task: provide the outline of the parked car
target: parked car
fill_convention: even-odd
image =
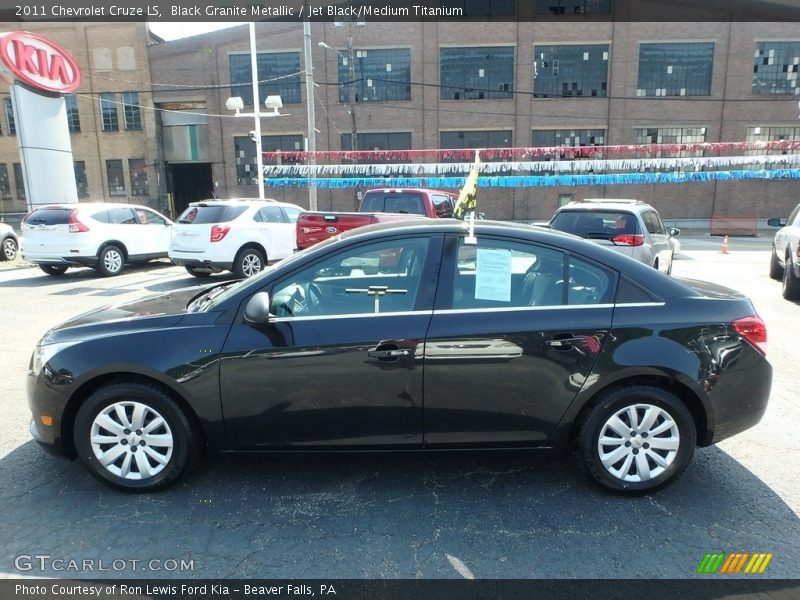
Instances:
[[[297,221],[297,248],[301,250],[341,233],[360,227],[381,222],[395,222],[418,218],[453,218],[455,205],[459,195],[450,192],[420,188],[372,189],[364,193],[358,212],[304,212]]]
[[[296,205],[274,201],[240,200],[210,200],[190,204],[178,219],[173,229],[173,235],[169,250],[169,257],[174,263],[185,267],[190,274],[199,277],[206,277],[213,273],[228,269],[241,278],[250,277],[258,273],[269,263],[292,255],[295,248],[295,222],[303,209]]]
[[[769,277],[778,280],[782,280],[783,297],[789,300],[800,300],[800,204],[798,204],[792,212],[786,221],[776,218],[768,219],[768,225],[781,228],[776,233],[773,240],[769,271]]]
[[[0,261],[13,261],[16,257],[19,245],[18,239],[13,229],[10,225],[4,223],[0,223]]]
[[[81,203],[77,204],[50,205],[34,209],[20,222],[23,235],[22,257],[35,263],[48,275],[63,275],[71,266],[83,266],[94,267],[102,276],[115,276],[121,272],[126,263],[143,262],[167,256],[171,234],[171,221],[161,214],[145,206],[113,203]]]
[[[575,234],[642,262],[668,274],[671,273],[674,251],[670,238],[679,236],[680,232],[677,228],[666,228],[658,212],[651,206],[641,201],[628,199],[587,199],[580,201],[573,201],[558,209],[547,226],[553,229]]]
[[[49,330],[34,349],[27,385],[34,438],[47,449],[78,458],[102,481],[125,491],[146,491],[166,487],[183,475],[202,452],[488,449],[576,450],[591,479],[619,493],[649,493],[673,481],[689,463],[696,445],[708,446],[757,424],[766,409],[773,372],[765,357],[766,329],[747,296],[715,284],[670,278],[608,249],[570,235],[524,225],[485,221],[475,223],[477,246],[464,243],[469,227],[461,221],[437,219],[363,227],[294,255],[247,280],[184,290],[90,312]]]

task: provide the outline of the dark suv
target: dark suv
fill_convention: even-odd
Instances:
[[[626,199],[588,199],[571,202],[558,209],[548,224],[550,228],[574,234],[609,248],[655,268],[667,274],[671,273],[674,250],[671,238],[679,236],[680,230],[676,228],[666,228],[658,212],[651,206],[641,201]]]

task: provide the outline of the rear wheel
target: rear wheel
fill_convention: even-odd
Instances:
[[[784,274],[784,270],[778,261],[778,258],[774,246],[772,249],[769,268],[769,278],[776,280],[782,280]]]
[[[210,277],[211,273],[210,271],[204,270],[189,266],[185,266],[186,271],[191,275],[200,278]]]
[[[783,288],[782,286],[783,297],[788,300],[800,300],[800,281],[796,276],[794,266],[792,262],[791,257],[787,257],[783,275]]]
[[[67,271],[68,267],[61,265],[56,265],[40,264],[39,267],[43,272],[49,275],[56,276],[63,275]]]
[[[696,428],[691,414],[679,398],[662,388],[638,385],[612,389],[602,394],[595,405],[586,413],[579,428],[578,445],[584,466],[595,482],[618,493],[632,495],[650,493],[671,483],[683,472],[693,455],[696,443]]]
[[[265,267],[266,261],[265,257],[258,249],[251,247],[246,247],[239,251],[234,261],[233,271],[236,276],[242,278],[249,278],[259,273]]]
[[[77,453],[93,475],[105,483],[120,490],[133,492],[154,491],[169,486],[189,469],[197,454],[198,448],[197,438],[186,416],[174,401],[160,387],[146,383],[129,382],[106,385],[94,392],[79,409],[74,426],[74,439]]]
[[[0,251],[0,261],[11,261],[15,259],[17,254],[18,248],[17,241],[12,237],[7,237],[2,244],[2,251]]]
[[[105,277],[115,276],[119,274],[124,266],[125,262],[125,258],[121,249],[114,245],[108,245],[101,250],[97,266],[97,270]]]

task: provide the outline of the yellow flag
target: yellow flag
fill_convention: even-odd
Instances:
[[[454,215],[456,218],[463,219],[466,212],[476,210],[477,206],[477,184],[479,175],[480,163],[479,153],[477,150],[475,154],[475,159],[464,185],[460,191],[459,196],[454,209]]]

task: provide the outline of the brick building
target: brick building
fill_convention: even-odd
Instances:
[[[155,164],[157,159],[156,134],[149,83],[150,73],[147,48],[148,32],[145,23],[25,23],[6,23],[6,30],[22,29],[35,31],[55,41],[72,54],[82,72],[82,81],[78,90],[66,98],[78,193],[81,201],[117,201],[142,203],[157,206],[159,197]],[[13,110],[7,88],[0,90],[0,211],[4,213],[26,212],[25,191],[21,173]]]

